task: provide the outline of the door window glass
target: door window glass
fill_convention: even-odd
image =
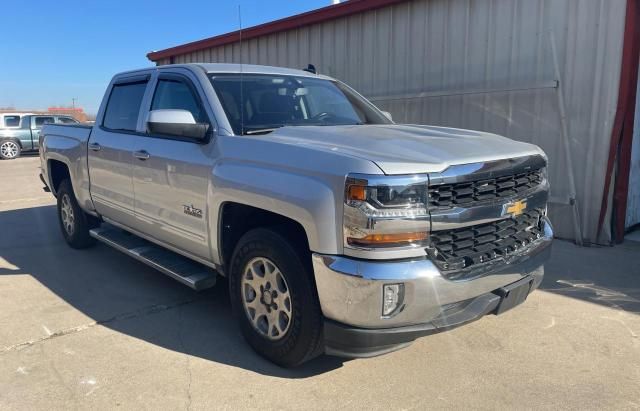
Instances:
[[[61,117],[57,119],[59,120],[59,122],[63,124],[77,124],[78,122],[78,121],[72,118],[68,117]]]
[[[35,117],[35,128],[41,128],[44,124],[55,123],[55,118],[53,117]]]
[[[114,85],[109,98],[105,112],[103,126],[111,130],[132,131],[136,131],[137,122],[141,104],[146,89],[147,81],[141,82]]]
[[[169,79],[161,79],[158,83],[154,96],[151,109],[153,110],[162,109],[178,109],[190,111],[197,123],[207,123],[206,119],[198,98],[187,84],[181,81]]]
[[[20,116],[16,115],[5,115],[4,118],[4,126],[7,127],[18,127],[20,124]]]

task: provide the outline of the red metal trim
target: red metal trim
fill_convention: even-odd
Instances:
[[[631,147],[633,134],[637,84],[640,55],[640,0],[627,0],[622,62],[617,109],[611,137],[610,148],[606,171],[605,183],[600,211],[598,236],[601,232],[606,213],[610,187],[615,165],[615,173],[616,177],[613,198],[613,241],[617,243],[623,242],[626,213],[631,156]]]
[[[329,6],[245,29],[242,32],[242,39],[246,40],[265,35],[297,28],[326,21],[399,3],[408,0],[351,0],[343,3]],[[239,41],[239,30],[229,33],[146,54],[147,58],[154,62],[162,59],[237,42]]]

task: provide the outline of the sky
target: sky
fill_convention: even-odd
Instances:
[[[18,109],[45,109],[51,106],[71,106],[74,97],[76,106],[83,107],[87,113],[95,114],[111,77],[119,72],[153,65],[145,56],[149,52],[237,30],[239,26],[238,9],[239,4],[244,28],[329,5],[331,0],[157,0],[153,1],[133,0],[56,0],[18,0],[10,3],[10,17],[5,11],[0,28],[0,107],[14,107]]]

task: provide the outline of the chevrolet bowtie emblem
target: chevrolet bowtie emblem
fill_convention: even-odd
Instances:
[[[527,202],[523,200],[521,200],[511,203],[505,204],[504,208],[503,215],[508,214],[510,214],[515,217],[520,215],[526,210],[527,206]]]

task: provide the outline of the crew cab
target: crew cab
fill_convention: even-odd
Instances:
[[[23,115],[19,117],[19,126],[0,129],[0,159],[14,159],[19,157],[22,152],[37,151],[39,147],[39,134],[44,124],[78,124],[79,122],[71,116],[55,115]],[[14,116],[9,124],[15,125],[16,119]]]
[[[432,126],[400,125],[344,83],[310,70],[231,64],[188,64],[156,67],[117,74],[109,84],[94,126],[46,124],[42,131],[42,179],[57,198],[58,219],[64,239],[73,248],[86,248],[99,240],[197,290],[213,286],[221,277],[227,280],[233,312],[247,341],[259,354],[282,366],[295,366],[323,353],[347,357],[365,357],[383,354],[407,346],[417,338],[455,327],[491,314],[500,314],[521,303],[541,284],[554,232],[547,216],[547,157],[539,147],[483,132]]]

